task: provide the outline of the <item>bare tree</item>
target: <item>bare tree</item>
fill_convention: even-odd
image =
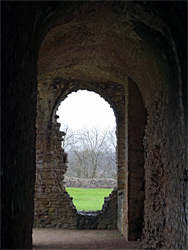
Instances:
[[[106,167],[107,169],[108,167],[109,171],[104,172],[105,176],[109,178],[110,177],[116,179],[117,171],[117,166],[116,168],[117,160],[117,145],[116,132],[115,128],[111,129],[107,128],[107,141],[105,154],[106,160]]]
[[[115,133],[112,137],[112,130],[100,130],[95,127],[91,129],[84,129],[76,131],[76,132],[66,127],[66,135],[64,139],[64,151],[68,152],[69,158],[69,164],[67,175],[76,177],[91,178],[115,178],[116,174],[115,153],[115,143],[116,145]]]
[[[77,132],[72,130],[72,129],[67,126],[69,125],[64,125],[63,130],[64,133],[65,131],[65,135],[63,139],[65,139],[62,142],[62,148],[66,151],[68,152],[72,150],[78,141],[76,141],[77,139]]]

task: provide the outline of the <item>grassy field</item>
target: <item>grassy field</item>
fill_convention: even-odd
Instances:
[[[66,190],[73,199],[73,202],[76,207],[77,210],[86,211],[92,211],[101,210],[104,203],[104,197],[108,197],[110,193],[111,193],[113,189],[95,189],[77,188],[66,188]]]

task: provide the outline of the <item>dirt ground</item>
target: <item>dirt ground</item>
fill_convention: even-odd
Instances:
[[[33,231],[33,250],[46,249],[51,249],[49,250],[56,249],[83,249],[87,250],[92,249],[96,249],[100,250],[105,249],[120,249],[124,250],[130,249],[141,250],[141,245],[139,241],[126,241],[122,235],[116,230],[71,230],[49,229],[36,229],[36,227]]]

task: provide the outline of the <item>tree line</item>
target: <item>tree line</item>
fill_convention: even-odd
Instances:
[[[74,131],[70,128],[65,125],[63,130],[66,134],[62,143],[62,147],[64,151],[68,153],[68,167],[66,175],[70,177],[85,178],[91,179],[96,178],[111,178],[116,179],[117,172],[116,161],[116,141],[115,128],[112,129],[108,128],[104,130],[94,127],[92,129],[86,128],[81,129]]]

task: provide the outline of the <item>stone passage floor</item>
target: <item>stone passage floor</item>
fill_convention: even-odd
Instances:
[[[127,242],[121,234],[116,230],[72,230],[50,229],[39,229],[33,228],[33,250],[46,249],[51,249],[49,250],[56,249],[83,249],[87,250],[92,249],[96,249],[100,250],[105,249],[129,249],[141,250],[141,245],[139,241]]]

